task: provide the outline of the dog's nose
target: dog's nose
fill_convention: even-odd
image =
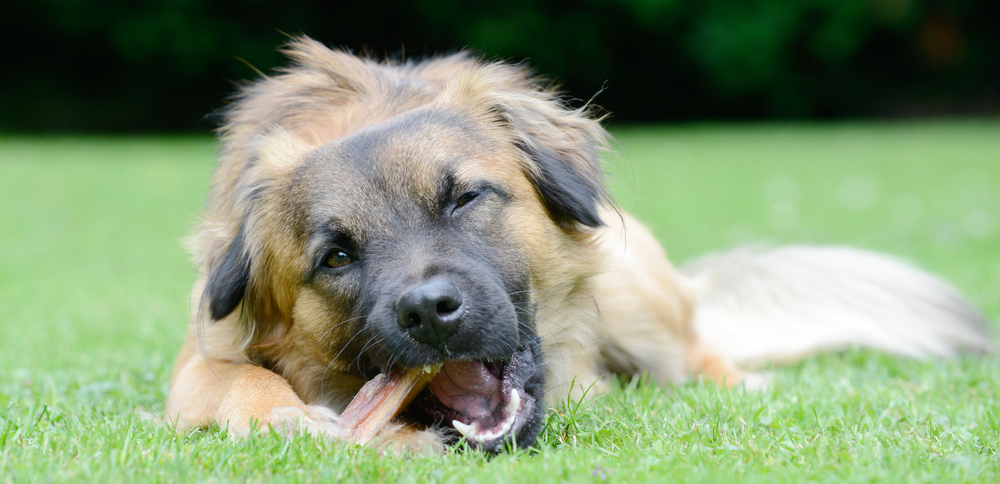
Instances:
[[[463,305],[463,294],[457,286],[444,280],[435,279],[410,290],[402,295],[397,304],[398,323],[414,340],[442,349],[452,334],[456,332],[465,309]]]

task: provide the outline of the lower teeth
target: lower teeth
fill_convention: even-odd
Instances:
[[[497,429],[498,430],[479,434],[478,421],[471,424],[465,424],[457,420],[453,420],[452,424],[455,429],[466,438],[480,442],[491,440],[506,434],[512,427],[520,406],[520,396],[517,390],[515,389],[511,391],[510,399],[504,409],[507,416]]]

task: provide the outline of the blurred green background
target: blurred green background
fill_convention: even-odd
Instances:
[[[553,77],[572,95],[585,100],[600,92],[596,99],[618,122],[885,117],[1000,113],[1000,2],[993,0],[558,0],[486,2],[439,0],[356,2],[286,0],[280,3],[257,0],[34,0],[0,4],[0,29],[4,72],[0,79],[0,130],[8,132],[122,132],[207,131],[214,126],[204,116],[222,105],[234,82],[258,77],[251,66],[264,72],[283,62],[276,49],[290,34],[305,33],[329,44],[381,56],[414,57],[468,47],[489,57],[529,61],[537,71]]]

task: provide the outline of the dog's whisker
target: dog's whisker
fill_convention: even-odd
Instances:
[[[364,369],[361,366],[361,359],[367,350],[369,348],[385,340],[382,336],[378,335],[370,337],[363,347],[359,350],[358,354],[354,359],[351,364],[356,366],[359,372],[360,373],[364,373]]]
[[[353,322],[366,319],[366,316],[356,316],[358,317],[349,318],[332,325],[323,332],[319,338],[321,340],[325,339],[336,329],[347,323]]]
[[[558,285],[546,290],[535,288],[528,288],[507,293],[509,297],[510,297],[524,293],[534,293],[546,295],[551,295],[560,293],[564,290],[578,284],[576,281]]]
[[[331,359],[324,370],[320,381],[320,385],[319,394],[324,401],[326,398],[325,388],[326,380],[328,373],[333,366],[336,359]]]
[[[353,336],[342,346],[340,351],[335,355],[333,359],[337,360],[353,341],[356,337],[362,334],[366,330],[362,329],[355,332]]]

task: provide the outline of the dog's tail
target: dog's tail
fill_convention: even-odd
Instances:
[[[986,317],[949,284],[900,260],[884,255],[842,247],[787,246],[768,250],[739,249],[731,252],[707,256],[684,267],[682,271],[692,279],[699,299],[695,310],[694,325],[703,342],[744,369],[753,369],[767,363],[790,363],[812,354],[854,347],[870,348],[913,357],[951,357],[963,352],[990,353],[997,351]]]

